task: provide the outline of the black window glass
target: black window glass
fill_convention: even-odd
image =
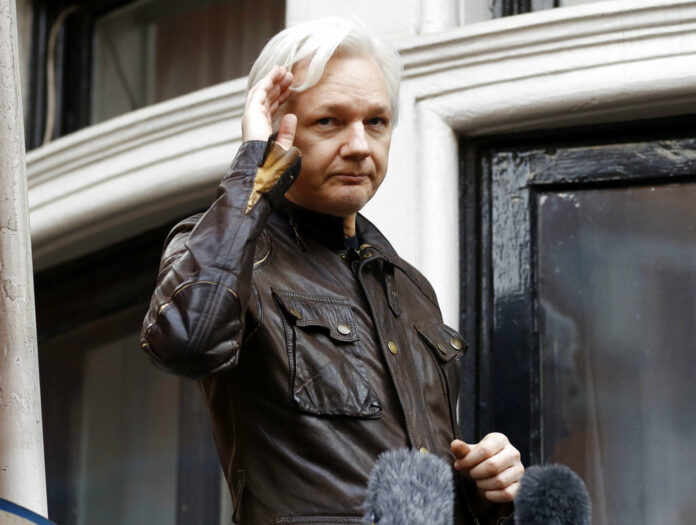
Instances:
[[[692,473],[696,466],[696,421],[692,414],[696,404],[694,342],[696,312],[696,184],[682,184],[544,193],[537,195],[538,219],[538,275],[539,283],[543,458],[546,463],[561,462],[575,469],[586,482],[593,498],[594,523],[689,523],[696,509],[691,487]]]

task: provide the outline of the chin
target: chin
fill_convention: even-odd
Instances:
[[[362,192],[351,191],[349,192],[344,192],[340,195],[334,196],[325,200],[327,207],[331,209],[331,214],[346,217],[354,214],[360,211],[365,206],[372,196]]]
[[[365,188],[353,187],[344,187],[342,188],[334,188],[333,191],[320,193],[288,192],[285,197],[292,202],[300,206],[311,210],[329,215],[344,217],[348,217],[360,211],[370,199],[374,193]]]

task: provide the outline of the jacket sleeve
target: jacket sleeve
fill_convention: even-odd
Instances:
[[[251,290],[251,278],[256,241],[274,207],[293,183],[300,171],[299,150],[294,147],[287,152],[270,138],[269,142],[251,141],[242,144],[229,171],[220,184],[216,201],[197,221],[189,219],[176,226],[167,239],[160,265],[157,283],[142,328],[141,345],[156,365],[167,371],[194,378],[225,369],[236,365],[245,329],[245,318]]]

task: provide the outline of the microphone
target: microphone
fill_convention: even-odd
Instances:
[[[364,507],[366,511],[362,522],[366,524],[385,525],[453,525],[454,501],[454,490],[451,466],[444,460],[434,455],[408,449],[397,449],[381,453],[370,475]]]
[[[521,480],[520,488],[514,500],[515,508],[515,525],[591,525],[591,504],[588,492],[582,479],[568,467],[558,464],[543,466],[532,466],[527,469]]]

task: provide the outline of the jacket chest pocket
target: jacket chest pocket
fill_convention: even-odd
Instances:
[[[282,312],[288,357],[290,392],[293,401],[300,411],[316,415],[338,415],[369,418],[378,418],[381,409],[369,385],[361,355],[357,325],[348,298],[337,296],[312,296],[294,292],[273,290],[274,296]]]
[[[460,374],[460,357],[467,350],[468,346],[466,342],[458,332],[442,323],[432,324],[419,323],[414,326],[433,358],[441,383],[442,393],[449,409],[452,427],[456,435],[456,409],[459,392]]]

